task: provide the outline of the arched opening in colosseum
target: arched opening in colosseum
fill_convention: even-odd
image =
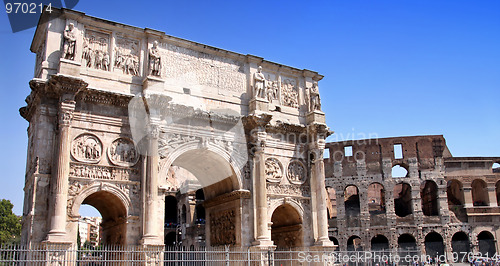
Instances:
[[[403,166],[403,165],[398,164],[392,167],[391,175],[393,178],[397,178],[406,177],[408,176],[408,169]]]
[[[473,206],[489,206],[489,199],[488,190],[486,182],[480,179],[476,179],[471,183],[472,192]]]
[[[178,224],[179,226],[178,219],[178,201],[176,197],[171,195],[167,195],[169,196],[165,196],[165,200],[164,229],[164,244],[168,246],[174,245],[177,241],[176,236],[176,231]]]
[[[413,213],[411,189],[411,186],[407,183],[399,183],[394,186],[394,191],[393,189],[394,194],[394,198],[395,214],[400,217],[405,217]]]
[[[453,235],[451,240],[452,252],[457,254],[460,256],[459,260],[462,261],[462,259],[467,259],[467,257],[462,257],[469,252],[470,252],[470,243],[468,235],[464,232],[460,231],[458,232],[457,232]]]
[[[329,239],[334,245],[334,251],[339,251],[339,241],[336,239],[338,238],[332,237],[330,235]]]
[[[194,220],[196,225],[204,225],[206,221],[206,215],[205,208],[203,204],[205,199],[203,189],[198,189],[195,194],[195,215]]]
[[[363,248],[361,244],[362,242],[361,238],[358,236],[354,235],[349,238],[347,242],[347,251],[363,251]]]
[[[344,203],[346,218],[346,224],[351,227],[359,227],[360,225],[359,217],[360,213],[360,201],[359,192],[358,188],[354,185],[350,185],[345,188],[344,193]]]
[[[102,241],[101,244],[105,246],[110,246],[125,245],[126,241],[127,219],[127,210],[125,206],[118,196],[108,191],[101,190],[91,194],[84,199],[82,203],[90,205],[97,209],[101,215],[102,221],[100,225],[102,234],[100,237]]]
[[[426,234],[424,243],[425,247],[426,255],[433,257],[444,255],[444,246],[443,239],[441,235],[435,232],[431,232],[431,233]]]
[[[495,189],[497,202],[497,206],[500,206],[500,181],[496,181],[498,182],[495,185]]]
[[[298,247],[302,245],[303,241],[302,240],[303,236],[302,227],[302,219],[299,213],[295,208],[288,204],[283,204],[276,208],[273,213],[271,219],[272,224],[271,227],[271,239],[277,247],[284,248]]]
[[[403,234],[398,237],[398,248],[401,250],[411,250],[413,251],[417,249],[416,241],[414,237],[412,235],[408,234]]]
[[[495,162],[494,164],[493,162],[492,168],[492,172],[495,173],[500,173],[500,164],[499,162]]]
[[[383,235],[377,235],[371,239],[371,250],[375,251],[388,250],[389,248],[389,242],[387,238]]]
[[[385,214],[386,210],[385,209],[386,204],[385,203],[385,191],[384,186],[379,183],[373,183],[368,186],[368,202],[369,212],[371,215],[384,214]]]
[[[493,256],[496,252],[496,242],[491,232],[485,231],[483,231],[479,233],[477,237],[478,241],[479,251],[483,256],[487,256],[484,254],[488,254],[489,257]]]
[[[379,183],[373,183],[368,186],[367,194],[368,206],[370,217],[370,225],[372,226],[383,225],[387,223],[385,214],[386,212],[385,195],[385,191],[384,186]]]
[[[447,182],[447,191],[448,207],[451,212],[458,220],[463,222],[467,222],[467,214],[463,204],[465,203],[464,196],[463,187],[461,182],[454,179]]]
[[[438,196],[438,189],[437,185],[434,181],[430,180],[427,180],[422,183],[421,190],[421,194],[422,210],[424,215],[429,216],[435,216],[439,215]]]
[[[327,193],[327,209],[328,217],[329,227],[337,227],[337,213],[336,194],[335,189],[331,187],[326,187]]]
[[[164,244],[167,246],[175,246],[178,240],[176,237],[176,233],[177,232],[173,231],[166,234],[165,235],[164,240]]]
[[[178,202],[175,196],[170,195],[165,197],[165,221],[164,219],[165,227],[168,228],[175,227],[178,223],[178,210],[177,206]]]

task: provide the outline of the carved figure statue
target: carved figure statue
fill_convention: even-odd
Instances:
[[[310,111],[319,110],[321,109],[321,105],[318,87],[316,82],[315,82],[309,90],[310,104]]]
[[[296,108],[298,107],[298,95],[294,85],[290,80],[286,79],[285,79],[281,85],[282,85],[281,92],[282,92],[283,104],[286,106],[288,106]]]
[[[274,100],[278,99],[278,82],[276,81],[267,81],[266,84],[267,98],[269,102],[272,102]]]
[[[76,41],[76,37],[74,31],[74,25],[75,24],[71,23],[67,26],[69,27],[64,32],[64,39],[63,54],[63,58],[65,59],[74,60],[75,52]]]
[[[266,80],[264,75],[262,72],[262,68],[260,65],[258,68],[258,73],[257,71],[254,75],[254,97],[257,98],[261,98],[265,97],[264,88],[264,84]]]
[[[158,47],[158,43],[159,42],[155,41],[153,42],[153,46],[149,51],[149,74],[155,76],[160,76],[161,74],[161,58],[160,53]]]

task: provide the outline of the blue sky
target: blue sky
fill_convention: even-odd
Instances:
[[[163,31],[170,35],[245,54],[253,54],[278,63],[316,71],[325,76],[319,85],[328,126],[337,133],[329,139],[335,140],[364,138],[370,134],[385,137],[408,135],[443,134],[451,151],[454,156],[500,156],[500,1],[385,0],[282,1],[160,1],[156,2],[126,1],[98,1],[80,0],[75,9],[89,15],[140,27],[147,27]],[[33,77],[35,57],[29,50],[34,28],[13,34],[4,8],[0,17],[0,63],[1,92],[0,105],[2,129],[0,133],[2,151],[0,155],[0,198],[10,199],[14,204],[15,213],[22,214],[23,192],[27,138],[26,131],[28,123],[19,116],[18,109],[25,105],[24,100],[29,93],[28,81]]]

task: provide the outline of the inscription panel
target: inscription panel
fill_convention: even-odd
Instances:
[[[246,92],[246,75],[244,71],[244,64],[238,61],[208,54],[169,44],[161,44],[165,49],[161,51],[166,54],[163,56],[162,67],[166,72],[164,77],[182,80],[188,84],[201,85],[219,89],[218,93],[232,92],[238,95],[242,93]]]

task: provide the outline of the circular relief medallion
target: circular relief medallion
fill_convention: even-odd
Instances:
[[[100,161],[102,153],[102,145],[100,140],[96,136],[89,134],[81,134],[73,140],[72,146],[71,153],[74,159],[78,161],[92,163],[96,163]]]
[[[139,158],[138,153],[134,144],[130,139],[123,138],[119,138],[113,141],[111,145],[108,149],[108,156],[111,162],[116,165],[123,166],[132,166],[136,164]]]
[[[304,165],[299,161],[292,161],[288,166],[287,173],[287,177],[290,182],[290,183],[297,184],[303,184],[307,178],[307,174]]]
[[[267,158],[265,164],[266,167],[265,170],[267,181],[272,182],[279,182],[281,179],[283,170],[281,164],[277,159],[273,158]]]

